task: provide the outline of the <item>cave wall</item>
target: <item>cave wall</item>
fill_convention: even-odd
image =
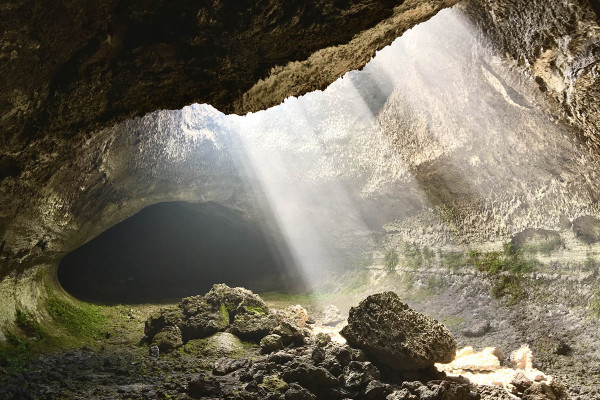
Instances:
[[[256,176],[240,166],[239,137],[231,134],[230,120],[213,108],[209,119],[196,119],[193,106],[180,111],[155,112],[142,118],[125,119],[161,108],[177,108],[195,101],[213,104],[221,111],[241,113],[272,107],[287,97],[321,89],[351,69],[362,67],[374,53],[406,30],[456,1],[412,1],[395,5],[388,2],[294,3],[288,14],[274,2],[228,6],[219,3],[184,5],[179,15],[162,3],[29,3],[16,1],[3,5],[2,76],[0,107],[3,139],[0,150],[0,292],[24,304],[40,294],[30,284],[38,265],[51,272],[63,255],[146,206],[163,201],[215,202],[244,213],[248,218],[259,218],[264,195],[251,187]],[[505,136],[476,137],[480,116],[469,114],[474,96],[458,100],[422,90],[436,83],[429,75],[420,76],[409,92],[393,92],[385,83],[358,79],[352,83],[380,126],[375,132],[366,128],[357,135],[332,134],[315,140],[299,129],[288,132],[257,132],[255,144],[297,158],[314,149],[324,149],[298,177],[324,187],[337,180],[357,193],[348,204],[356,207],[364,223],[355,233],[385,235],[393,243],[408,240],[445,246],[474,241],[484,243],[504,241],[528,227],[570,230],[570,222],[582,215],[597,215],[597,151],[588,146],[597,141],[597,15],[589,2],[543,3],[473,0],[460,6],[482,35],[507,54],[460,65],[462,69],[477,68],[466,90],[488,87],[485,104],[500,111],[513,110],[512,117],[498,120],[520,122],[524,128]],[[436,123],[453,107],[467,116],[468,131],[458,117],[443,127]],[[329,120],[330,130],[363,127],[363,120],[350,118],[346,121]],[[505,153],[484,152],[488,158],[479,161],[468,154],[498,143]],[[14,289],[16,271],[23,272],[28,289]],[[4,302],[0,315],[9,320],[15,303]],[[354,238],[331,235],[350,249]],[[540,122],[539,126],[527,121],[532,109]],[[510,173],[519,178],[518,183],[503,181]],[[419,108],[427,100],[436,106],[425,110]],[[551,157],[547,153],[548,146],[559,151]],[[345,24],[358,17],[361,24]],[[446,35],[442,27],[436,37]]]
[[[491,40],[495,46],[503,52],[513,65],[513,69],[520,72],[526,78],[534,81],[547,100],[548,112],[557,117],[568,121],[579,129],[581,133],[597,150],[600,144],[600,106],[597,100],[600,96],[600,6],[597,0],[555,1],[548,2],[542,0],[524,1],[469,0],[461,3],[461,7],[477,25],[485,37]]]
[[[208,176],[191,168],[201,157],[185,163],[171,152],[154,159],[147,151],[132,157],[139,169],[127,164],[129,145],[119,146],[125,139],[112,129],[117,122],[160,109],[180,108],[193,102],[210,104],[225,112],[244,113],[277,105],[286,97],[321,89],[351,69],[362,67],[372,55],[406,30],[456,2],[455,0],[353,1],[278,2],[274,1],[224,3],[219,1],[188,2],[108,1],[91,3],[83,1],[40,2],[14,0],[1,6],[0,29],[4,32],[1,50],[0,114],[2,120],[0,150],[0,276],[32,265],[41,258],[55,258],[151,203],[164,200],[219,201],[231,196],[213,193],[230,191],[239,184],[226,172]],[[142,140],[163,141],[141,125],[137,134]],[[162,156],[162,166],[172,162],[182,167],[155,168]]]
[[[427,19],[443,8],[453,5],[457,0],[411,0],[399,2],[387,0],[368,0],[289,2],[274,0],[229,2],[205,0],[200,2],[138,0],[131,2],[111,0],[97,2],[12,0],[3,4],[0,10],[0,29],[3,33],[0,72],[4,77],[0,84],[0,113],[2,117],[3,153],[12,153],[26,147],[30,141],[53,134],[70,137],[160,109],[177,109],[192,103],[208,103],[227,113],[244,113],[276,105],[289,96],[323,88],[349,70],[362,67],[378,49],[388,44],[405,30]]]

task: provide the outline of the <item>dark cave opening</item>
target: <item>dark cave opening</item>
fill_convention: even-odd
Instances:
[[[239,213],[215,203],[194,204],[183,202],[169,202],[152,205],[114,226],[92,240],[68,254],[61,261],[58,268],[58,281],[68,293],[81,300],[109,304],[123,303],[128,304],[155,303],[174,301],[183,297],[207,292],[214,283],[225,283],[231,286],[243,286],[255,291],[288,291],[292,282],[300,281],[289,277],[294,274],[284,268],[285,260],[273,239],[264,234],[260,226],[247,220]]]

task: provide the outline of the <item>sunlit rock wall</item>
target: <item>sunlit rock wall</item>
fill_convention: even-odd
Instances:
[[[596,0],[560,1],[523,1],[469,0],[460,4],[482,32],[505,55],[513,70],[532,80],[549,101],[549,108],[555,115],[565,118],[582,131],[586,138],[597,149],[600,143],[600,106],[597,100],[600,96],[600,3]]]

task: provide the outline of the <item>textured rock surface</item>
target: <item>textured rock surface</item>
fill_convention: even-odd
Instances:
[[[161,109],[179,108],[194,102],[209,103],[226,112],[248,112],[275,105],[290,95],[299,95],[311,90],[321,89],[349,70],[361,67],[380,48],[388,44],[405,30],[435,14],[439,9],[452,5],[457,1],[406,1],[399,4],[393,1],[317,1],[309,3],[272,1],[224,3],[218,1],[184,2],[156,2],[140,0],[124,5],[115,0],[92,3],[84,1],[60,2],[49,5],[43,2],[11,1],[2,8],[2,75],[11,78],[2,80],[0,104],[5,136],[16,147],[26,146],[28,140],[54,131],[72,138],[73,134],[129,117]]]
[[[596,100],[600,95],[600,33],[599,29],[600,6],[596,0],[586,1],[562,1],[548,2],[543,0],[527,1],[471,0],[464,2],[465,8],[487,37],[492,39],[514,62],[514,68],[521,71],[534,81],[552,104],[554,114],[563,116],[580,128],[597,150],[600,143],[600,106]]]
[[[367,297],[356,307],[351,308],[347,326],[342,329],[341,333],[350,345],[364,350],[366,354],[380,363],[398,371],[415,370],[431,366],[436,362],[447,363],[454,359],[456,351],[456,344],[450,333],[444,325],[430,318],[411,309],[393,292],[386,292]]]
[[[2,120],[2,140],[0,146],[0,275],[39,264],[41,259],[59,260],[66,251],[74,248],[145,206],[163,200],[215,201],[251,213],[238,191],[244,185],[231,171],[231,158],[217,155],[194,157],[177,154],[183,175],[170,165],[160,172],[149,165],[160,165],[162,156],[150,149],[138,178],[129,151],[154,135],[147,129],[135,126],[135,137],[100,130],[124,119],[165,108],[179,108],[194,102],[209,103],[226,112],[258,110],[278,104],[286,97],[321,89],[351,69],[362,67],[375,53],[406,30],[436,14],[442,8],[453,5],[457,0],[363,1],[327,1],[283,3],[276,1],[224,3],[220,2],[150,2],[141,0],[125,5],[116,1],[90,2],[80,1],[54,3],[11,1],[1,8],[0,29],[4,32],[0,54],[1,60],[0,113]],[[209,143],[197,144],[196,150],[213,146]],[[162,149],[166,144],[164,136],[156,142]]]

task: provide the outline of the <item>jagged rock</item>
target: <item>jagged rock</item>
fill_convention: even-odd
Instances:
[[[328,305],[322,312],[320,320],[323,325],[334,326],[346,320],[346,318],[335,305]]]
[[[320,332],[315,335],[315,339],[314,340],[316,345],[320,347],[324,347],[325,346],[332,341],[331,337],[328,333]]]
[[[288,319],[292,320],[299,328],[304,328],[307,322],[308,318],[308,314],[305,308],[298,304],[298,305],[289,306],[284,309],[284,311]]]
[[[204,297],[204,301],[213,306],[219,308],[224,305],[232,320],[239,314],[268,314],[268,308],[262,299],[251,291],[247,289],[239,287],[232,288],[224,284],[215,284],[211,289]]]
[[[547,336],[542,336],[537,339],[534,344],[536,349],[541,352],[548,354],[565,355],[569,354],[571,350],[569,346],[559,338]]]
[[[312,392],[318,392],[325,388],[332,388],[338,386],[339,384],[338,380],[328,371],[324,368],[315,366],[305,363],[295,363],[287,367],[283,372],[282,376],[285,381],[289,383],[295,382],[308,389]]]
[[[225,330],[230,325],[230,318],[226,308],[224,305],[216,306],[218,307],[212,306],[205,302],[196,309],[196,313],[185,320],[181,325],[183,334],[186,341],[207,337],[217,332]]]
[[[175,326],[165,326],[159,333],[154,336],[152,344],[158,346],[161,352],[168,353],[183,345],[181,332],[179,328]]]
[[[419,398],[411,393],[410,393],[407,389],[403,388],[395,391],[386,396],[386,400],[419,400]]]
[[[316,400],[316,396],[306,389],[299,385],[295,383],[289,384],[289,389],[285,393],[285,400]]]
[[[294,324],[285,320],[280,322],[277,326],[273,328],[272,333],[277,334],[281,337],[283,342],[285,346],[292,344],[298,345],[302,345],[306,336],[305,332]]]
[[[572,227],[573,231],[578,238],[588,244],[596,243],[600,241],[600,219],[590,216],[582,216],[573,220]]]
[[[510,383],[511,384],[520,392],[523,392],[530,387],[533,383],[534,382],[530,379],[528,377],[522,370],[520,370],[515,373]]]
[[[258,341],[270,331],[275,325],[275,318],[270,314],[267,306],[259,296],[244,288],[231,288],[224,284],[215,284],[208,293],[203,296],[193,296],[182,299],[177,309],[166,309],[152,315],[146,322],[145,333],[150,339],[166,325],[177,326],[181,329],[185,342],[210,336],[217,332],[226,330],[233,320],[232,331],[245,339]]]
[[[149,354],[151,357],[158,358],[160,354],[160,350],[159,346],[155,345],[151,345],[149,348]]]
[[[270,354],[267,359],[270,363],[271,362],[278,364],[284,364],[291,361],[295,358],[295,355],[285,351],[282,350],[275,353]]]
[[[344,371],[344,386],[352,390],[355,390],[364,387],[370,382],[380,379],[381,375],[379,370],[370,362],[361,362],[351,361]]]
[[[284,381],[277,375],[272,375],[264,378],[263,381],[259,386],[268,392],[275,392],[284,393],[288,388],[288,384]]]
[[[261,353],[266,354],[283,349],[283,343],[280,336],[276,334],[271,334],[262,338],[260,341]]]
[[[183,314],[180,310],[176,309],[163,309],[159,311],[154,313],[147,319],[145,323],[144,332],[150,342],[155,335],[159,333],[165,326],[180,326],[184,318]]]
[[[234,359],[226,357],[222,357],[215,361],[212,371],[214,375],[225,375],[236,370],[249,366],[252,362],[246,358],[242,359]]]
[[[347,326],[342,329],[341,334],[347,340],[349,345],[362,349],[370,359],[398,371],[415,370],[430,366],[437,362],[444,363],[450,362],[455,358],[456,344],[450,333],[445,326],[431,318],[414,311],[401,301],[394,292],[386,292],[369,296],[356,307],[351,308]]]
[[[230,329],[232,333],[244,340],[256,342],[260,342],[260,340],[271,332],[275,326],[276,322],[274,317],[269,314],[256,314],[237,314]]]
[[[205,374],[195,374],[188,382],[188,387],[187,391],[190,395],[195,396],[210,396],[219,397],[221,394],[221,387],[219,382],[215,378]]]
[[[533,355],[530,349],[526,344],[520,348],[512,352],[510,356],[510,360],[513,367],[517,369],[525,370],[533,368]]]
[[[381,382],[377,380],[373,380],[368,383],[366,388],[364,394],[365,399],[370,400],[374,400],[385,399],[388,395],[392,393],[393,391],[390,386]]]
[[[564,400],[568,399],[568,397],[564,390],[558,383],[554,383],[550,385],[543,383],[539,383],[535,382],[524,391],[522,399],[525,400]]]

